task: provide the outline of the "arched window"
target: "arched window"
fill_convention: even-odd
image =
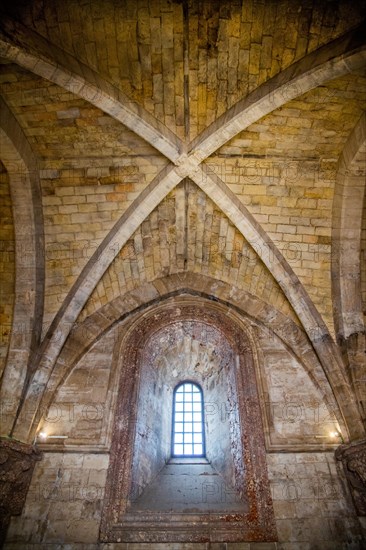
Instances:
[[[174,390],[173,405],[172,440],[172,457],[200,457],[205,456],[204,422],[203,415],[203,394],[199,385],[189,381],[188,381],[179,384]]]

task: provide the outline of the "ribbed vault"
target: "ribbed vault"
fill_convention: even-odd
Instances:
[[[46,233],[51,250],[47,268],[47,293],[44,338],[39,354],[38,368],[25,397],[37,407],[58,356],[80,314],[83,318],[120,292],[134,288],[134,277],[141,282],[186,269],[226,280],[232,279],[258,297],[277,302],[270,287],[275,287],[279,310],[298,318],[307,333],[328,376],[344,394],[350,417],[353,406],[340,354],[330,336],[329,217],[306,212],[306,201],[314,205],[307,210],[329,210],[329,200],[315,165],[310,165],[312,191],[305,190],[309,182],[301,172],[302,192],[292,189],[291,201],[273,199],[284,195],[280,188],[270,196],[264,188],[271,183],[261,172],[259,186],[242,184],[229,160],[222,169],[221,159],[238,153],[252,159],[271,155],[272,171],[279,156],[301,149],[303,159],[329,163],[337,154],[361,112],[363,97],[357,91],[362,84],[365,50],[361,11],[352,8],[347,30],[342,16],[347,4],[339,1],[335,12],[322,8],[320,25],[316,6],[292,8],[284,1],[267,9],[241,7],[234,1],[215,8],[206,2],[178,4],[148,2],[141,10],[128,1],[122,8],[107,2],[104,12],[92,10],[81,30],[78,23],[84,11],[70,0],[61,12],[49,10],[39,1],[31,9],[15,4],[4,18],[0,38],[5,80],[4,93],[42,159],[43,200],[47,208]],[[170,205],[173,189],[188,177],[201,189],[195,205],[191,186],[183,211]],[[34,91],[40,84],[45,93],[46,117],[35,108]],[[62,269],[54,252],[60,242],[67,243],[67,258]],[[126,171],[116,177],[115,170],[137,164],[137,172],[130,182]],[[90,148],[92,167],[78,158],[82,149]],[[206,225],[218,210],[218,243],[214,237],[216,229]],[[111,31],[102,54],[100,42],[107,24]],[[65,147],[63,160],[57,159],[59,142]],[[303,145],[309,135],[315,137],[310,149]],[[267,33],[275,29],[276,41],[267,41]],[[310,219],[315,235],[305,232]],[[173,270],[169,259],[175,255],[177,265]],[[18,436],[24,438],[26,426],[21,427]],[[303,121],[301,127],[291,119],[298,117]],[[55,20],[62,22],[54,34]],[[168,238],[176,234],[176,246]],[[31,99],[28,111],[26,89]],[[196,223],[204,215],[204,226]],[[284,125],[291,133],[280,132]],[[272,148],[272,133],[277,142]],[[269,215],[265,207],[274,207]],[[251,272],[247,265],[256,263]],[[201,163],[215,153],[205,165]],[[122,258],[122,267],[115,269]]]
[[[359,500],[359,464],[364,465],[365,411],[365,332],[366,270],[365,138],[366,34],[364,5],[350,0],[121,0],[34,0],[3,0],[0,10],[0,194],[1,198],[0,295],[1,449],[1,474],[10,462],[9,448],[32,451],[34,441],[46,451],[33,479],[33,487],[53,481],[52,498],[66,480],[78,487],[98,482],[103,495],[109,456],[116,467],[106,492],[119,486],[115,510],[132,491],[115,483],[128,463],[135,427],[142,442],[148,425],[134,426],[130,412],[139,372],[128,359],[144,350],[144,329],[154,330],[159,318],[164,326],[185,310],[196,324],[187,341],[178,330],[174,347],[157,345],[169,362],[187,346],[187,356],[220,371],[219,363],[192,351],[207,341],[205,323],[218,319],[237,352],[226,375],[216,373],[205,389],[220,400],[220,385],[210,387],[220,378],[225,386],[237,370],[243,408],[258,410],[243,436],[264,432],[263,461],[268,464],[279,546],[323,547],[360,542],[360,526],[331,451],[344,441],[339,451],[358,513],[366,508]],[[86,544],[92,548],[116,539],[100,522],[101,495],[92,502],[28,502],[23,514],[12,522],[9,545]],[[198,521],[195,541],[227,544],[224,536],[208,533],[203,541]],[[159,359],[140,372],[152,382],[159,380]],[[19,500],[11,492],[19,485],[9,483],[7,522]],[[129,431],[117,420],[112,434],[114,411],[127,411]],[[52,426],[52,415],[59,406],[68,414]],[[57,436],[41,444],[39,430],[44,428]],[[145,396],[159,398],[153,383],[145,385]],[[250,490],[263,487],[259,474],[250,479]],[[248,349],[253,366],[250,376],[244,376]],[[248,537],[277,545],[275,531],[267,538]],[[106,413],[89,422],[88,409]],[[172,393],[173,373],[167,371],[168,395]],[[164,526],[157,542],[168,537]],[[130,536],[127,516],[123,536]],[[158,529],[156,521],[142,534]],[[238,523],[238,540],[243,540],[242,528]],[[181,541],[192,543],[189,532]],[[250,451],[255,465],[255,443]],[[350,463],[353,453],[362,459]]]
[[[147,282],[174,274],[181,276],[188,272],[205,275],[217,280],[232,284],[236,287],[244,290],[266,302],[294,320],[296,316],[281,289],[253,249],[242,235],[220,210],[194,183],[187,179],[173,190],[145,220],[115,258],[90,297],[79,317],[79,323],[105,304]]]

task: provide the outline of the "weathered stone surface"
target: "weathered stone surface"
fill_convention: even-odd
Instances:
[[[356,510],[359,516],[366,516],[366,444],[365,440],[360,442],[355,442],[349,445],[341,445],[336,451],[335,455],[338,460],[342,461],[345,473]]]
[[[22,512],[23,508],[31,481],[34,467],[36,462],[41,460],[41,454],[34,447],[20,443],[10,439],[0,439],[0,492],[1,496],[0,505],[0,525],[1,529],[0,542],[1,547],[5,540],[8,526],[12,516],[19,516]]]
[[[8,544],[24,544],[45,546],[56,544],[80,544],[97,543],[101,509],[108,463],[108,454],[54,453],[44,453],[44,460],[37,464],[27,498],[26,504],[21,517],[13,518],[8,534]]]
[[[185,270],[204,274],[236,285],[259,297],[265,296],[265,300],[287,315],[295,317],[287,300],[269,272],[265,268],[251,246],[215,204],[192,182],[186,181],[169,194],[143,223],[117,256],[86,305],[80,316],[80,321],[90,315],[105,303],[135,288],[145,281],[152,281],[162,276],[170,275]]]
[[[272,453],[267,456],[268,469],[279,540],[279,547],[284,549],[311,548],[317,545],[329,549],[333,547],[343,549],[349,544],[353,544],[357,548],[362,548],[363,534],[362,526],[355,516],[350,501],[350,497],[344,477],[337,464],[333,453],[313,452],[315,453]]]
[[[212,542],[106,543],[105,548],[212,550],[248,549],[309,550],[362,546],[360,530],[366,516],[357,518],[348,494],[338,490],[344,479],[327,454],[341,441],[329,434],[336,429],[347,443],[365,439],[365,302],[366,298],[365,131],[365,33],[363,4],[348,0],[327,2],[226,0],[174,2],[166,0],[16,2],[3,0],[0,28],[1,158],[0,313],[1,431],[30,444],[41,428],[54,437],[41,444],[47,456],[36,468],[25,510],[11,520],[8,548],[100,548],[99,527],[119,378],[124,331],[142,329],[151,309],[185,297],[201,309],[220,308],[227,323],[235,318],[249,339],[258,391],[257,412],[264,425],[264,439],[272,484],[278,542],[243,542],[239,535],[224,535],[212,517],[202,524],[181,522],[187,541],[200,534]],[[141,369],[141,388],[145,387],[143,413],[157,419],[163,402],[152,388],[173,374],[200,376],[206,393],[215,404],[231,388],[230,400],[240,402],[234,364],[242,365],[243,357],[233,359],[218,333],[206,338],[202,319],[191,319],[197,331],[183,333],[176,325],[156,333],[171,346],[152,338],[159,356]],[[228,485],[233,488],[247,456],[235,421],[215,426],[208,414],[208,454]],[[159,440],[169,448],[168,420],[164,429],[152,432],[139,425],[133,477],[147,487],[164,461],[157,449]],[[143,514],[142,522],[153,533],[165,527]],[[207,367],[215,373],[212,388],[203,372]],[[285,480],[285,499],[275,493]],[[350,469],[357,491],[359,477]],[[127,407],[136,397],[127,394]],[[244,344],[233,341],[233,350]]]
[[[174,539],[182,542],[259,540],[266,541],[277,540],[266,471],[263,431],[256,386],[252,352],[246,335],[233,321],[229,322],[217,308],[201,308],[190,303],[173,303],[150,313],[122,345],[122,369],[116,413],[101,532],[102,541],[151,542],[162,542]],[[169,432],[170,419],[167,413],[174,385],[174,373],[176,369],[178,379],[182,377],[177,369],[182,369],[185,376],[192,377],[200,382],[206,395],[217,404],[219,398],[238,409],[229,415],[228,428],[213,419],[208,420],[206,426],[217,435],[208,436],[207,457],[221,474],[224,480],[228,478],[248,507],[248,512],[220,513],[198,509],[188,513],[144,510],[140,511],[129,507],[131,486],[143,490],[171,454],[164,428]],[[171,372],[169,356],[164,360],[164,347],[168,354],[175,341],[180,342],[179,326],[187,336],[185,344],[192,349],[188,369],[184,367],[184,355]],[[202,346],[207,347],[212,363],[204,360],[204,353],[195,360],[194,356]],[[150,396],[152,386],[158,392],[161,385],[162,396],[157,400]],[[161,421],[163,426],[154,442],[156,428]],[[215,352],[221,364],[219,369],[215,368]],[[135,383],[140,378],[143,382],[138,393]],[[178,334],[175,334],[173,320],[178,326]],[[128,396],[134,395],[133,402],[128,402]],[[229,456],[232,463],[231,469],[227,461]],[[229,430],[231,439],[225,442]],[[168,370],[164,377],[164,364]],[[227,397],[223,396],[227,384]],[[216,395],[215,385],[220,394]],[[239,360],[238,367],[233,366]]]

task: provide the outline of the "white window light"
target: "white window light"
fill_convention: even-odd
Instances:
[[[173,400],[173,417],[172,440],[172,457],[200,457],[205,456],[205,443],[204,432],[203,409],[203,394],[199,384],[188,381],[179,384],[175,389]]]

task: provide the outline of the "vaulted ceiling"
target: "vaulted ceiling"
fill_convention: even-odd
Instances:
[[[307,0],[251,1],[168,0],[124,1],[37,1],[4,3],[0,32],[1,162],[0,184],[2,233],[0,254],[3,396],[39,404],[60,353],[75,330],[108,304],[149,284],[178,275],[188,288],[198,276],[232,286],[232,294],[244,292],[259,304],[267,304],[305,332],[330,380],[351,403],[359,390],[349,374],[348,363],[337,344],[363,332],[366,306],[364,181],[366,68],[365,11],[361,4],[345,0],[321,2]],[[9,416],[6,429],[24,440],[32,436],[32,428],[16,421],[19,411]],[[342,252],[353,249],[352,261]],[[348,420],[357,416],[355,403]],[[358,419],[353,428],[356,434],[361,430]]]

